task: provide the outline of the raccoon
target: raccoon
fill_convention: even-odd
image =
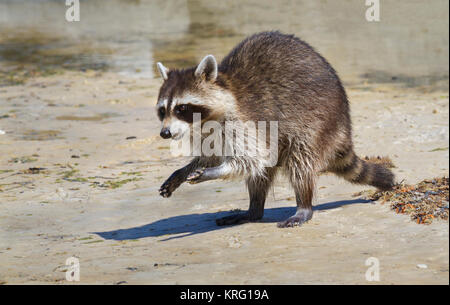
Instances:
[[[355,154],[352,141],[352,128],[348,101],[346,93],[336,72],[324,58],[310,46],[299,38],[276,31],[255,34],[243,40],[218,64],[214,56],[208,55],[195,67],[184,69],[169,69],[160,63],[156,64],[164,81],[160,89],[156,109],[162,124],[160,135],[166,139],[179,139],[188,132],[192,131],[193,113],[201,113],[201,124],[212,119],[222,124],[227,121],[278,121],[277,166],[267,166],[264,159],[247,156],[200,156],[196,157],[186,166],[176,171],[164,182],[159,190],[161,196],[168,197],[184,182],[193,184],[214,179],[229,179],[239,177],[245,179],[250,199],[249,210],[244,213],[239,213],[216,220],[217,225],[228,225],[259,220],[263,217],[265,200],[277,173],[282,172],[286,174],[295,193],[297,208],[296,213],[284,221],[278,223],[279,228],[300,225],[311,219],[313,214],[312,205],[318,173],[325,171],[331,172],[352,183],[370,185],[386,191],[394,186],[394,175],[389,169],[379,164],[368,163]]]

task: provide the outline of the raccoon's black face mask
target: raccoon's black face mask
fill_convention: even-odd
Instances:
[[[199,114],[202,122],[208,119],[213,119],[218,117],[221,110],[221,93],[223,90],[215,83],[218,75],[218,68],[216,60],[212,55],[208,55],[201,61],[197,67],[181,70],[170,70],[160,63],[156,63],[164,82],[160,89],[157,106],[157,115],[163,124],[160,135],[164,138],[171,138],[178,139],[190,129],[194,120],[194,115]]]
[[[161,137],[165,139],[172,138],[176,139],[180,137],[191,128],[195,118],[199,118],[201,122],[208,118],[211,111],[209,108],[197,105],[185,104],[180,105],[176,105],[169,114],[166,109],[161,106],[158,110],[158,116],[162,122],[163,126],[160,133]]]

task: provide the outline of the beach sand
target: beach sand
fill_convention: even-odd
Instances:
[[[300,227],[279,230],[275,224],[295,212],[294,194],[283,177],[278,180],[266,203],[265,215],[261,222],[221,227],[216,226],[215,220],[235,209],[247,210],[248,196],[243,182],[212,181],[196,185],[182,185],[168,200],[159,196],[158,189],[171,172],[185,164],[187,158],[172,158],[168,142],[159,137],[160,124],[154,109],[161,80],[125,77],[112,73],[87,71],[32,78],[23,84],[0,88],[0,150],[0,282],[6,284],[38,283],[163,284],[449,284],[449,224],[439,219],[428,225],[420,225],[411,221],[409,216],[397,214],[386,204],[366,200],[353,194],[374,188],[350,184],[331,175],[322,175],[319,180],[313,220]],[[355,149],[360,156],[387,155],[394,161],[397,181],[416,183],[427,178],[448,176],[449,144],[449,91],[385,84],[367,84],[347,88],[353,119]],[[80,263],[80,282],[66,282],[65,264],[68,257],[77,257]],[[379,260],[380,281],[366,281],[366,260],[373,257]]]

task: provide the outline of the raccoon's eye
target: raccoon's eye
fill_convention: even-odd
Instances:
[[[164,108],[162,107],[158,109],[158,115],[161,119],[165,116],[165,112],[166,113]]]
[[[188,105],[185,104],[177,106],[175,110],[177,114],[181,114],[187,111],[188,109]]]

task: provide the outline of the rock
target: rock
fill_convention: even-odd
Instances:
[[[419,264],[418,263],[417,268],[422,269],[426,269],[429,267],[425,264]]]

